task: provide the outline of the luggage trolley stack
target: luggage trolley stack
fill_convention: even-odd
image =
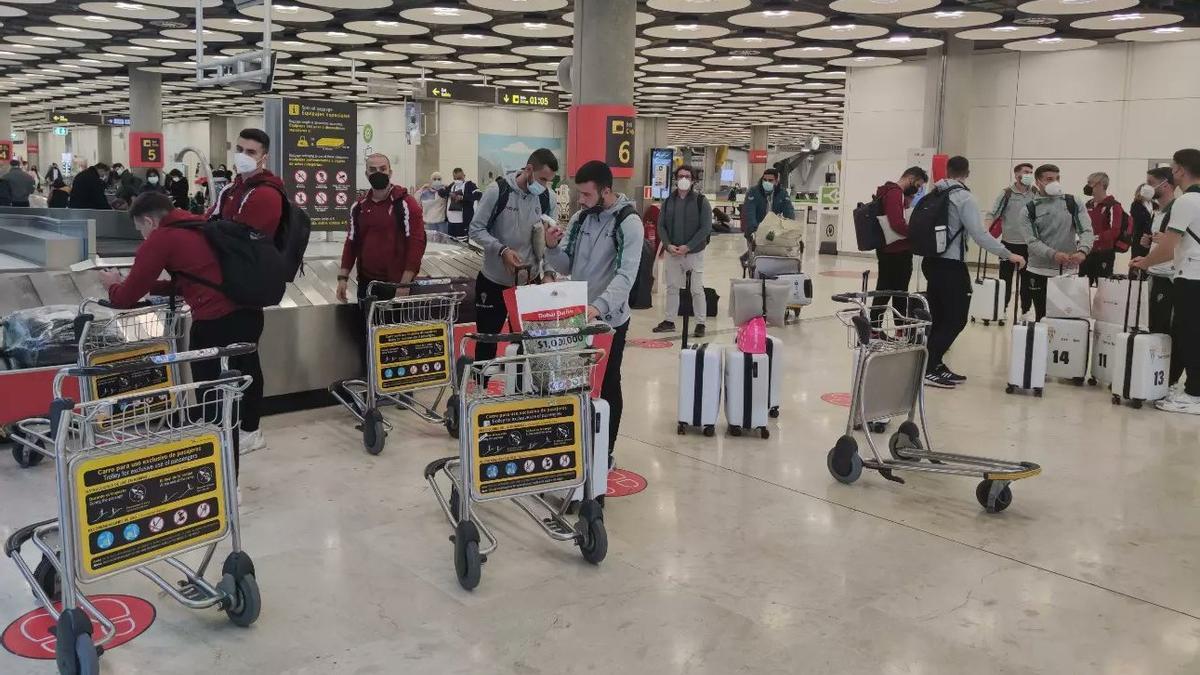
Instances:
[[[426,421],[445,426],[451,437],[457,437],[457,417],[436,412],[451,384],[456,361],[452,346],[453,329],[460,304],[466,296],[465,292],[453,291],[397,296],[391,299],[375,299],[377,289],[399,290],[447,286],[465,281],[461,279],[433,278],[404,283],[370,282],[367,288],[366,324],[367,375],[365,379],[341,380],[332,384],[328,390],[360,420],[364,447],[373,456],[383,451],[389,426],[379,408],[382,401],[410,411]],[[431,407],[421,403],[413,394],[426,390],[437,390],[437,398]]]
[[[499,543],[475,511],[474,504],[498,500],[512,500],[554,540],[574,542],[588,562],[598,565],[608,553],[602,508],[593,489],[594,429],[589,395],[595,371],[605,352],[583,346],[586,336],[610,332],[608,325],[598,324],[583,328],[541,329],[503,335],[467,335],[463,339],[498,343],[565,342],[569,348],[557,351],[504,357],[466,364],[457,391],[462,423],[458,456],[434,460],[423,471],[454,531],[454,559],[458,582],[467,591],[478,586],[482,564]],[[531,385],[518,389],[488,386],[489,379],[504,374],[507,366],[510,374],[517,365]],[[583,486],[576,524],[566,520],[574,491]],[[442,473],[451,484],[448,495],[438,481]],[[560,495],[561,503],[554,506],[547,496]]]
[[[90,298],[82,301],[75,319],[74,331],[78,341],[78,366],[83,367],[117,364],[176,353],[182,343],[188,319],[188,310],[167,302],[158,303],[144,302],[130,310],[113,310],[107,300]],[[80,401],[85,402],[116,396],[127,397],[140,392],[144,394],[138,401],[164,407],[172,405],[163,389],[168,389],[181,381],[177,365],[169,363],[132,371],[123,370],[109,375],[80,378]],[[52,454],[48,447],[43,447],[35,436],[16,432],[13,436],[12,455],[20,466],[29,467],[39,464],[43,458]],[[20,428],[34,430],[44,437],[48,434],[51,424],[49,418],[34,418],[24,421]],[[113,313],[108,316],[99,316],[98,308]]]
[[[893,472],[903,470],[978,477],[982,479],[976,490],[976,499],[990,513],[1002,512],[1013,501],[1009,482],[1038,475],[1042,469],[1032,462],[1018,462],[934,451],[928,435],[923,394],[923,379],[928,355],[925,343],[925,332],[932,322],[924,296],[890,291],[834,294],[833,301],[855,305],[837,312],[838,319],[849,328],[849,347],[856,351],[851,406],[845,431],[827,455],[827,467],[835,479],[846,484],[856,482],[864,468],[876,470],[887,480],[903,483]],[[874,458],[863,460],[853,433],[856,421],[880,419],[900,415],[908,416],[887,442],[891,459],[881,458],[869,426],[863,431]],[[899,313],[890,304],[875,322],[871,318],[871,300],[877,297],[908,296],[909,316]]]
[[[227,358],[254,351],[254,344],[237,344],[226,347],[144,357],[115,364],[64,367],[54,379],[55,412],[49,435],[20,422],[22,432],[51,447],[57,471],[58,517],[19,528],[5,542],[5,554],[14,562],[39,602],[56,622],[56,659],[61,673],[96,674],[103,645],[116,635],[116,628],[85,596],[80,586],[135,569],[183,605],[196,610],[219,606],[237,626],[250,626],[258,617],[262,603],[251,558],[242,550],[237,505],[233,439],[238,401],[251,378],[228,371]],[[164,407],[142,397],[109,397],[78,403],[60,397],[65,377],[92,379],[133,374],[154,367],[221,358],[224,374],[217,380],[167,386],[156,390],[177,404]],[[232,537],[232,551],[223,562],[220,581],[213,585],[203,578],[219,541]],[[42,554],[42,563],[32,572],[20,549],[29,542]],[[175,585],[151,568],[155,563],[165,563],[185,577]],[[179,555],[203,547],[202,563],[195,570],[180,560]],[[103,635],[93,636],[92,619],[102,627]],[[62,549],[57,552],[50,538],[58,533]],[[55,602],[61,594],[61,610]]]

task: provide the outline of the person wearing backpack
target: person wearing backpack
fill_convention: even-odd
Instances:
[[[912,199],[928,181],[928,175],[924,169],[915,166],[906,169],[898,181],[888,181],[877,188],[875,199],[879,200],[881,213],[887,220],[888,226],[898,238],[876,250],[878,266],[875,290],[907,292],[912,277],[913,265],[912,245],[907,238],[908,226],[905,211],[910,206]],[[907,314],[908,302],[906,297],[878,297],[873,300],[872,321],[878,321],[889,301],[900,314]]]
[[[1166,398],[1154,403],[1159,410],[1196,415],[1200,414],[1200,149],[1190,148],[1176,152],[1173,157],[1172,172],[1175,184],[1184,193],[1172,201],[1168,208],[1169,219],[1166,223],[1166,231],[1160,235],[1147,256],[1133,259],[1131,266],[1145,270],[1172,260],[1174,269],[1173,292],[1174,302],[1172,351],[1180,350],[1186,381],[1183,388],[1172,390]]]
[[[921,199],[909,221],[909,234],[915,253],[923,256],[922,270],[927,282],[927,297],[932,321],[927,340],[928,355],[925,382],[929,386],[952,389],[968,378],[950,370],[944,362],[944,357],[968,322],[970,301],[973,285],[966,263],[967,237],[1000,259],[1009,261],[1019,268],[1024,266],[1025,258],[1006,249],[1000,240],[991,235],[983,223],[978,203],[965,184],[970,172],[969,161],[963,156],[954,156],[947,161],[947,177],[937,182],[934,190]]]
[[[1110,180],[1105,172],[1096,172],[1089,176],[1083,190],[1084,195],[1091,197],[1085,204],[1096,239],[1093,248],[1080,268],[1080,273],[1088,277],[1090,285],[1095,286],[1098,278],[1107,278],[1112,277],[1116,253],[1128,251],[1132,235],[1132,219],[1115,196],[1107,192]]]
[[[664,202],[659,214],[656,240],[662,243],[667,254],[664,261],[664,273],[666,281],[664,320],[652,329],[655,333],[674,332],[676,328],[673,319],[679,313],[679,291],[684,288],[687,273],[691,272],[691,295],[696,325],[694,337],[704,337],[706,306],[703,280],[704,252],[712,232],[712,210],[705,196],[694,189],[694,168],[685,164],[675,168],[676,188]]]
[[[564,231],[560,227],[547,230],[547,262],[558,272],[570,275],[572,279],[586,281],[588,286],[588,320],[602,320],[614,329],[613,341],[609,349],[600,395],[610,406],[609,431],[609,467],[613,467],[613,453],[620,424],[623,406],[621,371],[624,350],[631,317],[629,296],[639,271],[644,238],[644,227],[635,207],[625,196],[614,192],[612,171],[603,161],[592,160],[579,167],[575,176],[581,210],[575,213]]]
[[[1059,275],[1065,268],[1076,268],[1085,261],[1095,242],[1095,235],[1075,195],[1065,194],[1060,181],[1060,169],[1054,164],[1043,164],[1034,171],[1036,196],[1026,207],[1024,224],[1029,250],[1029,264],[1025,275],[1037,320],[1041,320],[1046,314],[1046,298],[1048,279]]]
[[[558,227],[556,219],[556,201],[550,193],[550,186],[559,167],[557,158],[550,149],[540,148],[530,155],[525,166],[516,172],[498,177],[487,187],[475,208],[474,215],[469,227],[470,238],[484,249],[482,269],[476,280],[475,297],[477,330],[486,334],[500,333],[507,319],[507,310],[502,293],[515,284],[518,270],[533,262],[532,238],[534,224],[544,222],[548,234]],[[495,358],[496,344],[481,343],[476,346],[476,360],[485,360]]]
[[[119,309],[132,308],[147,295],[180,295],[189,306],[192,318],[189,345],[191,349],[222,347],[235,342],[258,342],[263,328],[263,314],[261,309],[241,307],[220,289],[223,279],[220,262],[204,232],[204,218],[175,207],[169,196],[158,191],[137,196],[129,209],[130,218],[145,240],[137,249],[132,268],[126,278],[116,271],[102,270],[98,273],[112,306]],[[235,440],[242,450],[249,451],[247,429],[258,430],[263,394],[263,381],[258,351],[230,359],[230,367],[253,378],[239,405],[242,433]],[[195,381],[218,379],[220,367],[218,360],[194,362],[190,367]],[[164,271],[172,275],[172,280],[158,280]],[[235,476],[239,465],[235,446]]]
[[[994,236],[998,236],[1007,249],[1022,256],[1028,257],[1028,248],[1026,244],[1027,234],[1023,229],[1026,205],[1035,197],[1034,186],[1033,164],[1023,162],[1013,167],[1013,182],[1005,188],[997,198],[990,213],[991,221],[990,233]],[[999,267],[999,276],[1005,283],[1004,312],[1006,316],[1008,306],[1014,292],[1018,293],[1022,312],[1029,312],[1032,300],[1027,289],[1025,271],[1017,279],[1017,285],[1014,286],[1014,266],[1006,260],[1001,260]]]

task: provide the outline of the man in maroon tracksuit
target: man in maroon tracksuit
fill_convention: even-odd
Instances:
[[[1098,278],[1107,278],[1112,276],[1116,252],[1128,250],[1132,233],[1125,230],[1131,230],[1132,219],[1127,225],[1127,216],[1120,202],[1112,195],[1107,192],[1109,185],[1109,176],[1101,171],[1090,175],[1083,193],[1092,198],[1085,204],[1096,236],[1094,247],[1080,267],[1080,273],[1087,276],[1091,285],[1096,285]]]
[[[147,295],[180,295],[190,308],[192,319],[189,348],[194,349],[222,347],[235,342],[257,342],[262,330],[262,313],[260,309],[241,308],[215,288],[192,280],[198,277],[219,286],[222,281],[219,263],[200,226],[202,217],[174,207],[171,197],[164,193],[153,192],[140,195],[133,202],[129,211],[130,217],[146,240],[138,247],[130,274],[124,278],[117,272],[103,270],[99,273],[102,284],[107,288],[110,302],[115,308],[130,308]],[[252,425],[257,430],[260,417],[263,393],[261,369],[257,352],[230,359],[230,367],[253,378],[240,403],[240,416],[243,428]],[[218,379],[220,367],[217,360],[191,363],[193,381]],[[173,280],[159,280],[164,271],[177,274]],[[235,451],[235,474],[239,463]]]
[[[889,243],[877,250],[878,270],[875,290],[880,291],[892,291],[907,292],[913,269],[913,257],[911,245],[907,238],[908,230],[905,212],[911,203],[913,196],[928,182],[928,176],[924,169],[915,166],[906,169],[897,182],[888,181],[878,188],[875,196],[883,200],[883,213],[892,232],[884,231],[885,238]],[[879,319],[890,298],[874,298],[871,316],[873,322]],[[895,297],[891,301],[895,309],[902,314],[906,314],[908,309],[907,298]]]

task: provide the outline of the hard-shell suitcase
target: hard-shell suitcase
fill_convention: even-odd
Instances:
[[[1113,324],[1100,321],[1096,321],[1093,330],[1093,346],[1094,354],[1091,361],[1091,377],[1088,384],[1110,387],[1112,382],[1112,375],[1118,335],[1123,329],[1120,324]]]
[[[1140,408],[1145,401],[1155,401],[1166,397],[1169,392],[1168,376],[1172,347],[1170,335],[1146,332],[1138,327],[1138,318],[1141,313],[1143,275],[1139,280],[1138,299],[1133,326],[1129,325],[1129,302],[1126,303],[1125,329],[1116,336],[1116,346],[1113,358],[1111,391],[1113,404],[1118,405],[1124,400],[1131,401],[1134,408]],[[1133,280],[1129,279],[1128,294],[1132,296]]]
[[[770,437],[767,427],[769,404],[769,361],[766,354],[749,354],[741,352],[735,345],[725,347],[725,413],[731,435],[740,436],[743,430],[757,430],[764,439]]]
[[[1089,319],[1077,318],[1055,318],[1043,319],[1047,327],[1048,339],[1047,377],[1069,379],[1077,385],[1083,385],[1087,377],[1091,344],[1091,325]]]
[[[1006,392],[1010,394],[1018,390],[1032,391],[1035,396],[1041,397],[1045,384],[1048,355],[1048,329],[1044,322],[1034,322],[1016,323],[1016,316],[1020,303],[1016,302],[1014,306],[1014,321],[1010,351],[1010,364]]]
[[[591,476],[594,497],[605,497],[607,490],[607,479],[609,471],[608,459],[609,455],[609,431],[610,409],[608,402],[602,399],[591,399],[593,442],[593,458]],[[572,501],[582,501],[584,494],[584,489],[582,485],[575,489]]]
[[[985,327],[995,322],[1003,326],[1005,322],[1004,311],[1004,298],[1007,286],[1003,279],[987,277],[984,265],[987,256],[981,248],[981,255],[977,265],[977,273],[974,283],[969,308],[969,314],[971,322],[980,321]]]
[[[714,345],[700,344],[695,347],[681,349],[679,358],[677,433],[684,434],[689,426],[703,429],[704,436],[714,436],[719,412],[722,374],[721,367],[721,350]]]
[[[781,388],[783,371],[782,364],[782,355],[783,341],[779,338],[767,335],[766,352],[769,366],[768,375],[768,417],[777,418],[780,414],[780,408]]]
[[[513,395],[519,393],[529,394],[533,392],[532,378],[528,377],[526,371],[526,361],[518,361],[505,363],[503,368],[505,395]],[[519,356],[524,353],[522,344],[508,344],[504,350],[503,357],[509,357]]]

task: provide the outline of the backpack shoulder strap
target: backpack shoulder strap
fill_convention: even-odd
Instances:
[[[539,194],[539,201],[541,209],[541,213],[548,216],[551,210],[550,205],[550,190],[548,189]]]
[[[503,212],[506,207],[511,192],[511,188],[504,176],[498,176],[496,182],[498,191],[497,200],[492,212],[487,223],[487,230],[492,231],[496,221]]]
[[[391,207],[398,229],[406,240],[411,236],[411,215],[406,194],[398,199],[392,199]]]
[[[1073,195],[1067,194],[1065,198],[1068,210],[1073,220],[1077,220],[1078,216],[1078,205]]]

